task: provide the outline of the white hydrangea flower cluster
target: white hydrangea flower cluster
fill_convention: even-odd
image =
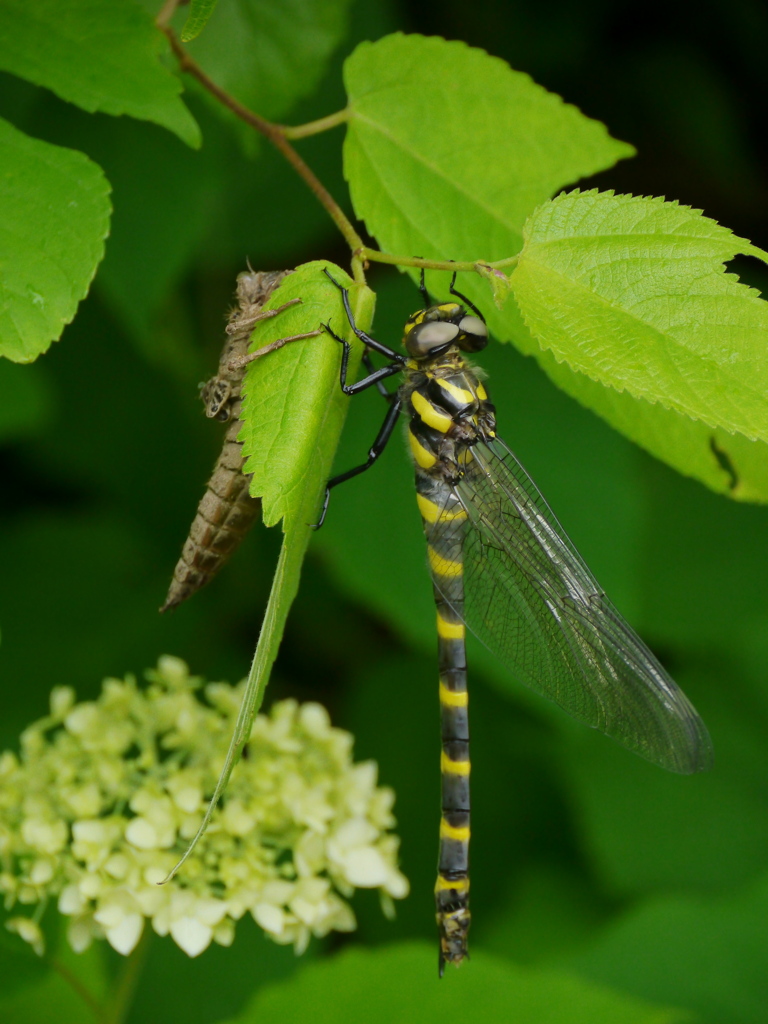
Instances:
[[[149,687],[140,689],[133,678],[105,680],[98,700],[76,704],[73,690],[61,687],[52,691],[49,716],[32,725],[22,734],[20,759],[8,751],[0,756],[0,889],[7,907],[36,907],[31,916],[14,916],[6,924],[41,953],[44,945],[38,920],[51,899],[69,919],[68,938],[74,950],[84,950],[94,938],[103,938],[125,956],[135,948],[148,919],[157,934],[170,936],[189,956],[197,956],[213,941],[228,946],[233,940],[236,921],[248,912],[273,941],[304,951],[311,936],[355,929],[355,917],[346,900],[356,887],[379,888],[385,913],[391,911],[391,899],[405,897],[409,884],[397,867],[398,838],[387,830],[393,827],[393,790],[378,787],[375,762],[352,763],[352,735],[331,726],[326,710],[318,704],[283,701],[255,720],[250,742],[207,831],[176,878],[160,886],[196,832],[224,761],[243,689],[222,683],[203,685],[178,658],[164,657],[147,676]]]

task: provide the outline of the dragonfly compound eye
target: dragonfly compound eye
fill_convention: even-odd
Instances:
[[[477,316],[471,315],[466,315],[460,321],[458,326],[460,331],[463,336],[459,343],[460,347],[466,351],[478,351],[486,346],[488,339],[488,331],[487,326],[484,321]]]
[[[455,324],[445,321],[432,321],[416,324],[406,336],[405,345],[410,355],[419,358],[434,354],[438,351],[445,348],[455,341],[461,329]]]

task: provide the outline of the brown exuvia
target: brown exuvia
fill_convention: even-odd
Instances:
[[[201,393],[207,417],[228,423],[223,445],[183,547],[161,612],[174,608],[208,583],[216,574],[240,543],[260,512],[260,501],[249,494],[249,476],[243,473],[244,461],[241,442],[237,440],[241,427],[241,388],[246,368],[244,360],[254,324],[262,318],[262,308],[274,291],[291,271],[257,272],[250,270],[237,276],[237,306],[232,312],[226,329],[227,335],[220,358],[218,373],[203,386]]]

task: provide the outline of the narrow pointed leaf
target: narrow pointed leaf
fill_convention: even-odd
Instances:
[[[208,21],[217,5],[217,0],[191,0],[189,12],[181,34],[181,38],[183,42],[189,42],[198,36]]]
[[[318,337],[292,342],[250,364],[244,389],[243,426],[240,436],[248,459],[245,470],[254,474],[250,493],[262,499],[265,524],[272,525],[284,518],[284,538],[262,627],[230,746],[214,793],[198,831],[172,874],[183,864],[206,829],[250,734],[281,642],[288,614],[297,592],[304,556],[320,511],[321,500],[349,403],[338,385],[341,346],[325,333]],[[320,261],[298,267],[273,294],[264,309],[275,309],[298,296],[303,302],[255,326],[252,349],[263,347],[284,336],[311,331],[331,319],[338,334],[350,336],[339,291],[322,272],[327,265],[336,281],[350,288],[350,301],[357,323],[365,329],[371,324],[374,293],[353,283],[341,269]],[[360,360],[361,345],[356,340],[349,370],[352,379]]]

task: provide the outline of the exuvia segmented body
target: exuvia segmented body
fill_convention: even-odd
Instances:
[[[464,355],[484,348],[488,332],[478,310],[451,285],[451,293],[464,301],[428,306],[408,318],[403,339],[407,358],[356,328],[346,290],[339,286],[351,328],[367,348],[388,358],[389,364],[376,370],[367,360],[368,376],[352,385],[345,380],[351,346],[326,325],[326,330],[343,345],[340,379],[344,393],[354,395],[375,384],[384,393],[383,379],[400,371],[405,379],[396,395],[387,395],[391,406],[365,463],[328,481],[323,517],[331,488],[369,468],[381,455],[402,409],[409,417],[408,440],[415,467],[417,499],[427,543],[427,554],[437,609],[440,708],[442,727],[440,844],[435,898],[441,975],[446,962],[459,964],[468,956],[469,903],[470,773],[465,624],[508,665],[519,679],[581,721],[600,730],[647,759],[671,771],[686,774],[708,769],[712,761],[711,739],[703,722],[684,694],[604,594],[524,468],[496,434],[496,413],[479,375]]]
[[[230,315],[217,374],[200,389],[207,417],[228,423],[223,445],[183,547],[162,611],[174,608],[208,583],[236,549],[260,513],[261,502],[249,494],[250,477],[243,472],[242,444],[237,439],[241,429],[241,389],[246,367],[244,361],[254,324],[263,318],[262,308],[274,291],[291,271],[257,272],[250,270],[238,275],[236,292],[237,306]]]

